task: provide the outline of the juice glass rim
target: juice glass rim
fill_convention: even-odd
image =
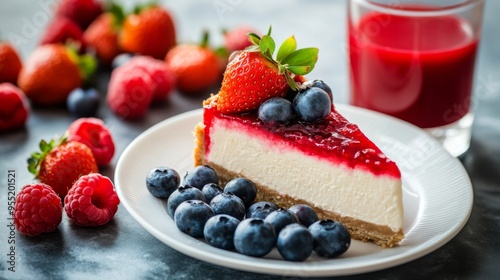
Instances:
[[[404,9],[404,7],[399,1],[395,1],[395,3],[390,3],[386,4],[374,2],[373,0],[348,0],[358,4],[380,12],[404,16],[427,16],[439,16],[447,14],[456,14],[466,10],[472,9],[479,5],[483,5],[485,0],[467,0],[461,3],[454,4],[441,6],[423,6],[422,9]]]

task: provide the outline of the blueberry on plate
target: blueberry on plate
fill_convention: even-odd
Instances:
[[[207,165],[199,165],[190,170],[185,174],[184,178],[183,185],[188,185],[192,187],[198,188],[200,191],[206,184],[213,183],[218,184],[219,180],[217,175],[214,169]]]
[[[214,216],[214,212],[210,206],[203,201],[199,200],[189,200],[181,203],[175,212],[174,216],[174,220],[176,225],[179,230],[191,236],[196,238],[203,237],[204,226],[209,219]]]
[[[167,213],[173,218],[176,210],[179,205],[183,202],[189,200],[199,200],[206,201],[204,194],[198,189],[190,186],[180,186],[170,195],[167,201]]]
[[[260,105],[258,109],[258,118],[265,123],[274,124],[282,124],[290,122],[295,118],[295,115],[292,103],[286,99],[281,97],[275,97],[267,100]]]
[[[336,257],[346,252],[350,245],[351,241],[351,237],[346,227],[339,222],[328,219],[318,221],[309,226],[308,230],[310,231],[314,239],[314,250],[318,255],[322,257],[331,258]]]
[[[276,240],[276,235],[273,226],[261,219],[255,218],[248,218],[240,222],[237,227],[234,234],[234,244],[236,251],[245,255],[257,257],[262,257],[268,254],[274,247]]]
[[[307,122],[314,122],[319,121],[323,119],[331,113],[332,102],[330,98],[326,92],[322,89],[317,87],[302,89],[293,100],[293,105],[294,109],[300,120]]]
[[[224,214],[216,214],[207,221],[204,228],[204,236],[206,241],[211,245],[215,247],[227,250],[234,250],[234,233],[240,221],[232,216]]]
[[[210,203],[213,198],[224,191],[223,190],[218,184],[213,183],[209,183],[204,186],[203,185],[202,192],[205,196],[207,204],[208,203]]]
[[[265,218],[265,222],[272,224],[275,230],[276,234],[279,234],[282,229],[286,226],[293,223],[299,223],[299,221],[296,215],[291,211],[287,209],[283,208],[279,208],[278,210],[272,212]]]
[[[68,96],[66,102],[68,111],[74,116],[78,118],[95,116],[97,112],[100,103],[99,94],[96,89],[92,88],[85,89],[79,88],[75,88]]]
[[[308,88],[317,87],[323,89],[329,96],[332,102],[333,102],[333,94],[332,90],[324,81],[317,79],[313,80],[310,80],[303,83],[302,85]]]
[[[292,261],[303,261],[309,257],[313,251],[314,240],[311,233],[309,232],[307,228],[302,225],[294,223],[296,224],[290,224],[283,228],[278,235],[277,240],[277,248],[280,254],[285,260]]]
[[[260,201],[251,205],[247,210],[246,214],[246,218],[259,218],[264,219],[272,212],[277,210],[278,206],[275,204],[271,202],[265,201]]]
[[[180,182],[180,177],[178,173],[174,169],[167,167],[162,166],[153,169],[148,172],[146,179],[146,185],[149,192],[155,197],[164,199],[169,197],[179,186]]]
[[[224,193],[232,193],[240,198],[243,202],[246,207],[250,206],[254,200],[257,194],[257,189],[255,184],[251,180],[244,178],[237,178],[228,182],[224,188]]]
[[[306,227],[308,227],[313,223],[319,220],[318,216],[314,209],[311,207],[307,205],[303,204],[296,204],[289,208],[290,211],[294,213],[297,217],[300,223]]]
[[[221,193],[213,198],[210,203],[210,205],[216,214],[226,214],[234,217],[239,220],[243,219],[245,215],[245,206],[243,202],[240,198],[235,195],[231,193]]]

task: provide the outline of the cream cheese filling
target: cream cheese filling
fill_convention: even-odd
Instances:
[[[403,225],[403,210],[401,180],[386,176],[376,176],[364,170],[350,169],[303,153],[284,142],[278,143],[256,137],[252,137],[243,129],[239,129],[233,123],[229,129],[223,120],[215,119],[210,135],[211,140],[210,153],[206,155],[208,160],[231,171],[245,176],[260,184],[297,199],[302,199],[320,208],[375,224],[388,226],[394,231],[399,231]]]

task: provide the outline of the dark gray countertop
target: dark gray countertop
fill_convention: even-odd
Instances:
[[[7,170],[16,169],[18,188],[34,180],[26,168],[26,160],[41,138],[49,138],[61,133],[74,119],[63,109],[48,109],[34,108],[25,130],[0,136],[0,279],[160,279],[285,279],[289,277],[264,275],[244,272],[210,264],[187,256],[168,247],[144,230],[121,204],[115,218],[108,224],[97,229],[74,226],[64,215],[62,223],[55,232],[34,238],[16,235],[15,240],[16,272],[7,271],[8,263]],[[483,38],[479,55],[475,90],[474,107],[476,113],[471,148],[461,160],[472,180],[474,191],[474,204],[469,221],[458,235],[442,247],[423,257],[400,266],[371,273],[340,278],[345,279],[496,279],[500,272],[500,53],[500,38],[497,33],[500,26],[500,1],[487,0]],[[265,31],[271,23],[278,42],[291,34],[295,34],[300,47],[317,46],[320,50],[320,58],[313,76],[333,85],[336,102],[347,103],[348,85],[345,28],[346,1],[286,1],[242,1],[215,0],[211,1],[165,1],[165,5],[171,9],[175,17],[180,42],[197,41],[205,27],[214,33],[213,43],[221,43],[221,37],[216,33],[222,28],[247,23]],[[45,8],[54,5],[50,0],[18,0],[0,2],[0,38],[21,38],[17,45],[24,60],[33,49],[50,15]],[[152,108],[147,116],[140,121],[128,122],[118,119],[103,105],[98,114],[109,126],[116,142],[117,152],[110,166],[102,170],[103,174],[112,178],[120,154],[135,137],[156,123],[182,112],[198,108],[205,97],[188,98],[176,92],[167,104]],[[98,86],[104,95],[109,74],[101,70]]]

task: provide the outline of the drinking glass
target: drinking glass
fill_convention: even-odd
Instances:
[[[348,0],[348,24],[351,100],[351,104],[388,114],[423,128],[440,141],[453,156],[460,156],[469,149],[473,114],[471,108],[475,62],[480,37],[484,4],[484,0]]]

